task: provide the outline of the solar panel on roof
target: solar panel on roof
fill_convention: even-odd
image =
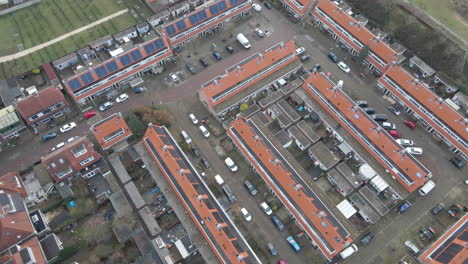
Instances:
[[[135,50],[130,53],[130,54],[134,62],[135,61],[139,59],[142,58],[142,55],[139,50]]]
[[[179,31],[184,30],[186,28],[187,28],[185,21],[186,20],[181,20],[177,22],[176,21],[176,25]]]
[[[164,28],[166,29],[166,30],[169,35],[172,35],[176,33],[176,29],[175,29],[174,25],[170,25]]]
[[[84,74],[80,77],[82,81],[85,84],[83,85],[88,85],[90,83],[94,81],[94,79],[92,75],[90,75],[92,74],[88,72]]]
[[[159,50],[165,47],[165,44],[163,40],[161,39],[157,39],[157,40],[153,42],[156,49],[157,50]]]
[[[226,2],[224,1],[220,2],[218,4],[219,11],[222,11],[226,9],[227,7]]]
[[[230,0],[231,7],[232,6],[237,5],[237,4],[242,2],[245,0]]]
[[[194,15],[189,16],[189,20],[192,25],[197,24],[199,21],[198,14],[194,14]]]
[[[101,66],[97,68],[96,67],[95,71],[98,77],[101,78],[105,76],[106,74],[107,76],[107,71],[105,67],[103,66]]]
[[[122,56],[119,59],[123,66],[125,66],[129,65],[132,61],[129,55],[127,54]]]
[[[114,72],[114,71],[118,70],[118,66],[115,61],[112,61],[106,64],[107,71],[108,70],[110,72]]]
[[[76,79],[72,79],[71,81],[68,81],[68,84],[72,90],[73,91],[74,91],[82,87],[82,86],[78,79],[74,78]]]
[[[203,10],[199,12],[198,15],[198,19],[201,21],[206,19],[207,18],[207,14],[205,10]]]
[[[155,52],[155,48],[153,44],[154,43],[149,43],[145,45],[144,44],[144,48],[147,54],[153,54],[151,53]]]

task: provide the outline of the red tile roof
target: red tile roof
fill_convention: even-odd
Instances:
[[[42,158],[42,162],[46,167],[46,169],[52,178],[56,182],[60,182],[64,180],[75,173],[78,172],[92,164],[100,159],[100,156],[95,150],[92,143],[85,137],[82,137],[67,144],[63,147],[47,155]],[[79,163],[83,161],[92,157],[93,159],[87,163],[83,165]],[[65,175],[59,177],[60,173],[65,171],[70,171]],[[75,157],[74,153],[82,153],[77,157]]]
[[[30,117],[58,103],[63,102],[65,105],[55,110],[48,113],[35,121],[41,120],[66,107],[68,104],[63,94],[58,87],[52,86],[38,92],[38,94],[29,96],[22,100],[17,102],[16,106],[17,110],[21,115],[27,124],[29,125],[34,122],[29,121],[29,116]]]
[[[218,77],[211,81],[200,90],[199,95],[211,108],[219,104],[252,85],[260,81],[276,71],[286,66],[292,62],[297,60],[297,56],[295,52],[295,44],[292,40],[283,45],[282,43],[276,45],[268,50],[262,55],[254,55],[228,69],[226,74]],[[258,73],[267,69],[276,63],[280,63],[275,68],[253,80],[250,81],[231,91],[237,85]]]
[[[2,196],[2,199],[0,199],[0,215],[3,217],[0,217],[0,252],[10,247],[23,240],[29,236],[34,233],[33,227],[30,221],[27,211],[21,198],[17,193],[10,194],[3,192],[0,188],[0,196]]]
[[[234,224],[221,207],[217,200],[207,186],[165,127],[156,126],[152,126],[148,128],[143,139],[143,143],[155,162],[170,184],[198,228],[203,235],[221,263],[260,263],[257,257]]]
[[[105,150],[109,148],[113,145],[127,138],[132,135],[130,130],[120,112],[112,115],[106,118],[91,126],[91,130],[103,150]]]
[[[24,185],[24,183],[19,174],[20,173],[14,172],[10,172],[0,177],[0,190],[6,190],[6,192],[11,193],[17,193],[23,198],[27,197],[28,195]]]
[[[28,240],[20,245],[20,249],[16,253],[12,254],[7,254],[1,258],[0,259],[1,263],[5,263],[8,261],[12,261],[11,264],[25,264],[21,256],[20,250],[26,250],[30,249],[30,253],[32,253],[32,257],[30,258],[35,261],[33,262],[36,264],[46,264],[47,262],[44,255],[42,248],[36,236],[33,238]]]
[[[342,127],[346,130],[385,168],[392,174],[403,187],[410,192],[414,191],[423,184],[431,177],[431,173],[417,160],[411,155],[403,152],[404,149],[384,130],[350,99],[342,90],[334,88],[336,86],[322,73],[317,72],[310,75],[303,87],[326,111],[340,123]]]
[[[468,155],[468,124],[461,115],[446,103],[437,95],[432,92],[428,88],[399,66],[391,66],[378,81],[396,95],[409,107],[460,150],[466,155]],[[387,80],[387,78],[402,89],[404,93],[415,99],[410,100],[398,92]],[[414,100],[423,107],[428,111],[424,112],[415,105]],[[443,129],[443,126],[447,126],[449,131]],[[436,122],[431,117],[435,117]]]
[[[324,23],[331,28],[335,28],[331,23],[326,20],[319,14],[318,14],[316,9],[319,9],[332,19],[360,42],[364,45],[368,45],[371,51],[383,60],[388,65],[397,60],[397,54],[389,45],[382,41],[377,39],[377,37],[368,29],[364,26],[360,25],[354,18],[345,12],[339,9],[339,7],[329,0],[318,0],[318,2],[312,13]],[[333,31],[350,44],[358,53],[361,49],[337,29]],[[381,70],[385,69],[369,56],[368,59],[374,62],[373,64]]]
[[[286,207],[307,234],[318,246],[327,259],[331,259],[352,242],[351,236],[321,200],[305,182],[299,174],[269,141],[267,137],[261,132],[251,120],[247,120],[241,117],[234,121],[228,131],[228,134],[247,159]]]
[[[297,13],[302,16],[303,15],[308,11],[310,6],[314,3],[314,0],[283,0],[286,4],[292,8]],[[297,2],[297,6],[296,4]]]
[[[424,251],[420,257],[423,263],[432,264],[466,264],[468,260],[468,214],[466,214],[459,220],[441,236],[430,246]]]

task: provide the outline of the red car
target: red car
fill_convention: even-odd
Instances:
[[[280,259],[282,260],[279,260],[278,264],[287,264],[287,263],[284,259]]]
[[[412,121],[408,120],[404,120],[404,124],[410,128],[410,129],[414,129],[416,127],[416,123]]]
[[[91,110],[93,111],[89,111],[84,114],[84,117],[86,120],[91,118],[95,116],[97,113],[95,110]]]
[[[398,131],[394,130],[390,130],[389,133],[393,138],[401,138],[401,135]]]

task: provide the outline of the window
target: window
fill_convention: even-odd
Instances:
[[[75,158],[76,158],[86,153],[87,153],[87,151],[85,147],[84,148],[84,144],[83,146],[82,144],[80,148],[76,148],[72,150],[72,154],[73,153]]]
[[[74,171],[70,168],[68,168],[68,169],[59,173],[56,173],[56,177],[58,178],[62,178],[73,172]]]
[[[80,162],[80,165],[83,166],[94,160],[94,158],[95,157],[91,156],[86,159]]]

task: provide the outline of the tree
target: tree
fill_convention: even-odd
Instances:
[[[364,45],[359,54],[357,58],[357,63],[362,64],[367,57],[369,53],[370,49],[368,45]]]
[[[157,125],[163,125],[167,127],[171,126],[170,125],[170,122],[171,116],[169,112],[165,110],[152,110],[150,111],[145,113],[142,117],[142,121],[146,123],[151,123]]]
[[[136,116],[134,112],[131,111],[127,113],[126,118],[125,118],[128,125],[132,131],[133,134],[137,137],[141,137],[144,135],[145,131],[145,127],[138,117]]]
[[[248,109],[248,105],[245,103],[243,104],[241,104],[240,108],[240,112],[243,112]]]

